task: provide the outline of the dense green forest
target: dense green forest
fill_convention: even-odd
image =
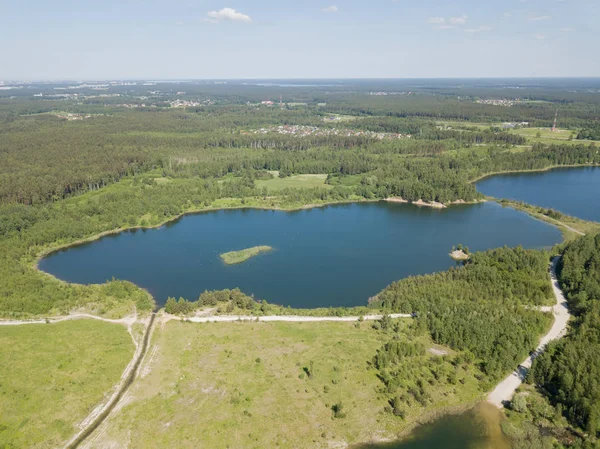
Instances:
[[[419,321],[408,323],[391,320],[388,315],[371,325],[388,341],[378,350],[369,364],[369,368],[375,369],[382,384],[380,391],[387,399],[388,404],[384,410],[400,418],[405,418],[410,411],[423,410],[442,396],[447,398],[456,395],[460,387],[485,389],[486,377],[480,370],[473,354],[468,351],[442,355],[437,355],[428,350],[427,338],[423,338],[427,333],[427,328]]]
[[[600,436],[600,235],[583,237],[567,246],[558,268],[560,285],[565,292],[571,311],[576,317],[567,337],[549,345],[546,352],[536,359],[530,375],[530,380],[541,387],[552,403],[575,426],[582,429],[591,436]]]
[[[536,144],[527,152],[510,152],[507,147],[523,144],[524,137],[499,131],[441,131],[431,123],[421,123],[422,134],[411,139],[383,140],[362,136],[345,136],[299,137],[279,134],[245,135],[230,131],[219,121],[219,128],[200,131],[205,126],[216,126],[211,113],[192,114],[166,111],[149,113],[134,112],[112,117],[103,117],[77,122],[64,122],[37,118],[25,118],[0,126],[0,201],[28,204],[40,204],[54,201],[87,191],[93,191],[118,181],[126,176],[135,176],[157,168],[169,177],[215,179],[230,174],[241,175],[254,170],[280,170],[291,174],[322,173],[338,176],[362,175],[352,192],[367,197],[404,196],[408,199],[434,200],[444,202],[460,199],[473,200],[479,196],[468,180],[490,172],[542,168],[549,166],[600,162],[600,156],[594,144],[560,145]],[[299,114],[282,111],[278,120],[294,121]],[[276,119],[266,114],[251,117],[257,122]],[[232,112],[221,119],[226,121],[243,115]]]
[[[598,96],[575,89],[541,82],[522,89],[509,107],[481,102],[481,98],[505,97],[504,87],[479,85],[459,88],[450,82],[435,86],[426,83],[370,81],[343,87],[280,89],[276,87],[199,84],[190,83],[182,93],[169,83],[150,88],[112,85],[109,92],[100,96],[87,85],[60,99],[54,89],[64,86],[40,85],[34,88],[46,96],[32,99],[19,90],[10,91],[12,98],[0,97],[0,201],[33,204],[51,202],[118,182],[125,177],[160,169],[166,176],[216,178],[249,170],[280,170],[287,173],[322,173],[337,176],[362,175],[353,193],[366,196],[403,195],[410,199],[445,201],[476,199],[477,194],[467,183],[471,178],[495,171],[540,168],[557,164],[598,163],[598,151],[592,144],[584,142],[596,137]],[[512,149],[532,147],[525,137],[502,127],[503,122],[527,123],[531,126],[550,127],[558,107],[562,126],[577,132],[582,141],[572,145],[536,145],[527,152]],[[319,129],[308,134],[265,132],[275,126],[304,126]],[[282,107],[261,105],[259,101],[283,95]],[[174,100],[190,102],[188,108],[170,107]],[[388,138],[371,133],[401,134],[403,138]],[[385,89],[390,96],[369,95],[378,89]]]
[[[515,361],[525,357],[537,344],[538,336],[550,325],[551,317],[522,306],[527,305],[540,305],[549,303],[552,293],[548,278],[548,255],[542,252],[519,248],[503,248],[474,254],[463,266],[435,274],[406,278],[392,284],[380,293],[370,306],[393,312],[415,313],[435,342],[455,349],[472,353],[478,361],[481,371],[492,380],[514,368]]]
[[[583,129],[578,133],[577,137],[578,139],[587,140],[600,140],[600,126],[596,126],[595,128],[587,128]]]

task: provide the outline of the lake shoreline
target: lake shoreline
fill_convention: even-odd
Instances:
[[[587,163],[585,164],[559,165],[553,165],[548,167],[537,169],[516,170],[496,172],[488,173],[480,176],[469,181],[468,182],[472,184],[479,182],[490,177],[505,175],[518,174],[537,173],[541,173],[563,168],[575,168],[596,167],[600,167],[600,164]]]
[[[433,205],[423,201],[419,203],[406,200],[400,197],[388,197],[390,198],[364,199],[357,198],[350,200],[330,201],[322,203],[308,203],[303,205],[286,207],[276,206],[249,205],[221,206],[211,206],[191,209],[169,218],[155,225],[142,225],[123,227],[102,232],[89,237],[77,240],[66,244],[52,245],[36,254],[33,264],[34,269],[62,282],[65,282],[38,268],[40,260],[55,252],[92,242],[106,236],[117,234],[121,232],[148,229],[157,229],[165,225],[176,221],[187,215],[199,214],[212,211],[246,209],[267,210],[291,212],[310,209],[326,207],[332,205],[362,203],[372,203],[380,201],[438,208],[446,208],[452,205],[471,204],[479,204],[495,198],[489,197],[478,200],[468,201],[461,199],[449,202],[448,205],[440,203]],[[573,168],[600,167],[600,164],[579,164],[575,165],[555,165],[538,169],[494,172],[485,174],[468,181],[470,183],[476,183],[486,178],[503,175],[526,173],[546,172],[562,168]],[[539,218],[524,211],[537,220],[544,221]],[[558,225],[550,223],[557,227]]]
[[[453,405],[445,406],[427,411],[420,415],[412,422],[393,436],[389,437],[371,437],[371,440],[346,445],[346,449],[368,449],[370,445],[374,445],[400,443],[405,440],[419,427],[433,422],[444,417],[451,416],[456,416],[473,410],[481,404],[485,404],[485,401],[479,398]]]
[[[86,283],[70,282],[62,279],[40,268],[40,262],[45,258],[53,254],[93,242],[108,236],[116,235],[126,231],[130,231],[159,229],[168,224],[176,222],[187,215],[198,215],[213,212],[232,210],[267,210],[286,212],[290,212],[348,204],[377,203],[391,203],[381,199],[355,199],[347,200],[287,207],[263,206],[259,204],[247,205],[240,204],[230,205],[217,204],[199,209],[193,208],[153,225],[123,227],[106,231],[81,239],[71,242],[54,245],[44,248],[35,256],[31,262],[25,262],[35,270],[63,285],[71,285],[84,287],[105,285],[106,281],[101,283],[95,282]],[[458,200],[450,205],[483,204],[489,200],[469,202]],[[560,229],[556,223],[550,223],[525,211],[529,217],[554,227]],[[310,307],[305,310],[315,309]],[[139,288],[146,289],[135,284]],[[416,207],[420,206],[412,204]]]
[[[435,201],[424,201],[420,199],[416,201],[410,201],[405,199],[401,197],[389,197],[382,200],[383,201],[391,203],[408,204],[417,206],[422,207],[429,207],[435,209],[445,209],[453,205],[470,204],[476,204],[483,203],[488,200],[484,198],[479,200],[471,200],[469,201],[460,199],[446,203],[443,203]]]
[[[66,282],[39,268],[39,262],[54,253],[90,243],[105,237],[129,231],[146,230],[158,229],[164,226],[175,222],[188,215],[192,215],[229,210],[259,210],[289,212],[294,212],[347,204],[355,204],[385,202],[409,204],[415,206],[439,208],[423,202],[421,203],[408,202],[407,200],[397,201],[385,199],[355,199],[351,200],[332,201],[323,203],[310,203],[300,206],[285,207],[252,205],[218,206],[219,207],[210,206],[200,209],[191,209],[169,218],[155,225],[140,225],[123,227],[106,231],[84,238],[69,243],[51,246],[42,250],[36,254],[33,264],[34,269],[57,280],[68,284],[81,285],[90,285],[71,282]],[[458,200],[448,203],[449,205],[478,204],[488,201],[487,199],[470,201]],[[450,206],[444,206],[445,209]]]

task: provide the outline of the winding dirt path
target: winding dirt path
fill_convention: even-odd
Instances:
[[[547,219],[558,224],[558,225],[562,226],[571,231],[581,236],[585,235],[585,233],[578,230],[556,219],[547,216],[543,216]]]
[[[522,383],[532,365],[534,359],[543,352],[546,346],[550,341],[561,338],[566,334],[568,323],[570,316],[567,305],[567,302],[557,280],[556,271],[556,266],[561,256],[554,258],[551,265],[550,271],[552,287],[556,300],[556,304],[552,309],[555,319],[553,325],[547,334],[541,339],[539,344],[535,351],[517,367],[518,368],[496,386],[496,387],[488,396],[487,401],[500,408],[507,402],[511,400],[516,390]]]
[[[0,320],[0,326],[5,325],[10,326],[15,325],[38,324],[46,324],[79,319],[94,319],[116,324],[124,324],[130,327],[137,319],[137,313],[118,319],[110,319],[90,314],[82,313],[75,313],[70,315],[54,317],[50,317],[45,319],[19,320]]]
[[[0,326],[13,326],[33,324],[49,324],[80,319],[93,319],[115,324],[125,325],[129,333],[136,348],[138,347],[138,342],[133,333],[132,326],[137,320],[137,310],[134,310],[134,315],[129,315],[119,319],[110,319],[84,313],[76,313],[69,315],[43,319],[23,320],[0,320]]]
[[[149,338],[156,315],[154,312],[150,317],[144,320],[146,325],[143,338],[141,344],[136,344],[136,350],[132,359],[125,369],[117,385],[113,388],[113,392],[109,398],[98,405],[80,424],[80,429],[65,446],[66,449],[75,449],[98,428],[111,413],[122,397],[134,380],[141,362],[147,351]]]

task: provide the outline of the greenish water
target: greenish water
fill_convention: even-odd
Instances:
[[[477,183],[477,189],[486,195],[495,197],[521,201],[534,205],[558,210],[568,215],[591,221],[600,221],[600,167],[581,167],[579,168],[561,168],[543,172],[539,172],[499,175],[487,178]]]
[[[302,308],[365,305],[368,299],[392,282],[408,276],[445,270],[456,263],[448,255],[453,245],[460,243],[475,251],[508,245],[535,248],[549,247],[562,240],[558,230],[521,212],[492,203],[453,206],[442,210],[403,204],[379,203],[346,204],[291,212],[246,209],[216,211],[186,216],[158,229],[125,232],[52,254],[40,261],[39,267],[63,280],[79,283],[101,283],[112,278],[129,280],[146,289],[163,305],[169,295],[195,300],[202,291],[238,287],[245,292],[270,302]],[[275,250],[254,257],[241,264],[227,265],[220,260],[219,254],[258,245],[269,245]]]
[[[457,415],[447,415],[431,422],[417,427],[407,438],[400,441],[391,443],[359,445],[352,449],[510,449],[510,444],[506,437],[501,433],[500,423],[502,416],[498,409],[488,404],[483,403],[471,410]]]

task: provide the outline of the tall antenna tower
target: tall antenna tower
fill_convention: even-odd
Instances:
[[[557,130],[557,122],[558,108],[556,111],[554,120],[552,128],[552,132],[556,132]]]

